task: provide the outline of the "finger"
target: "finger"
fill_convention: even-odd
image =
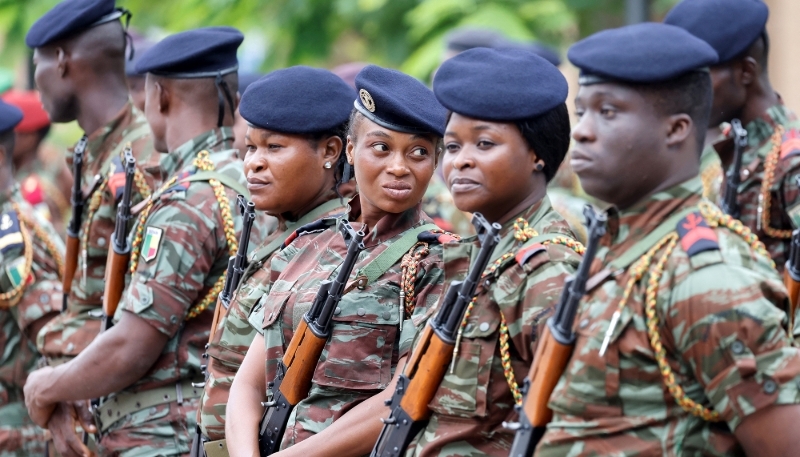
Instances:
[[[83,429],[90,433],[97,433],[97,428],[94,422],[94,416],[91,410],[91,403],[85,400],[73,403],[74,410],[77,415],[77,418]]]
[[[87,457],[91,454],[89,450],[83,443],[81,439],[75,431],[76,420],[71,406],[62,403],[57,406],[56,411],[48,423],[49,428],[53,436],[56,447],[63,457]]]

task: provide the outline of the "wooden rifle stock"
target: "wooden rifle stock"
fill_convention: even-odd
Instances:
[[[797,311],[800,300],[800,228],[793,231],[790,243],[788,259],[785,266],[784,275],[784,283],[788,291],[788,296],[790,300],[790,306],[788,314],[789,320],[789,336],[793,336],[795,321],[795,314]],[[800,183],[800,178],[797,179]]]
[[[287,371],[280,388],[283,395],[291,404],[295,405],[308,396],[314,371],[328,338],[320,338],[312,332],[305,320],[301,320],[283,358],[283,362]]]
[[[549,400],[572,355],[575,339],[575,335],[572,329],[579,304],[585,292],[591,265],[594,259],[600,239],[605,233],[606,214],[596,214],[590,205],[586,205],[584,211],[589,241],[582,261],[575,276],[569,279],[565,285],[554,315],[548,319],[547,324],[540,338],[531,368],[524,384],[522,406],[518,408],[519,422],[505,425],[516,431],[509,457],[530,457],[544,434],[553,414],[548,405]]]
[[[72,285],[78,264],[78,259],[80,247],[80,230],[82,222],[84,200],[81,188],[83,160],[88,140],[85,134],[75,147],[73,155],[73,185],[71,199],[72,214],[67,229],[65,265],[64,275],[62,279],[62,289],[63,295],[62,312],[67,310],[68,297],[71,293]]]
[[[499,241],[499,233],[502,228],[499,224],[489,224],[480,213],[475,213],[472,220],[481,243],[481,248],[464,281],[453,281],[450,286],[435,317],[427,323],[419,340],[410,357],[402,374],[399,378],[392,398],[385,403],[391,410],[389,417],[383,420],[384,424],[380,435],[371,453],[371,457],[398,457],[404,454],[409,443],[424,425],[430,415],[428,405],[434,397],[452,360],[456,339],[456,334],[468,306],[476,292],[479,281],[490,260],[491,255]]]

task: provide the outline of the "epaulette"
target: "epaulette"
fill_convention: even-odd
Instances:
[[[13,211],[0,214],[0,253],[4,254],[12,250],[22,248],[24,247],[24,243],[19,220],[17,214]]]
[[[800,154],[800,132],[796,129],[790,129],[784,133],[781,145],[780,158],[783,159],[789,156]]]
[[[677,223],[676,230],[680,239],[681,247],[687,254],[690,257],[702,252],[713,250],[719,250],[718,238],[716,234],[699,211],[696,211],[689,214]]]
[[[31,175],[26,178],[22,183],[21,188],[21,195],[28,203],[34,206],[44,202],[44,190],[38,177]]]
[[[109,172],[108,184],[107,185],[115,200],[121,200],[124,189],[126,178],[124,167],[119,157],[113,157],[111,163],[111,168]]]
[[[541,243],[535,243],[521,249],[516,253],[515,258],[516,261],[520,266],[524,266],[532,257],[538,253],[546,250],[546,247]]]
[[[295,230],[285,239],[281,248],[282,249],[290,245],[296,239],[301,236],[321,232],[336,224],[338,217],[334,216],[329,216],[317,220],[299,227]]]
[[[174,192],[183,192],[187,191],[191,183],[191,182],[182,181],[195,173],[196,172],[187,170],[182,172],[178,175],[176,183],[162,192],[161,196]]]
[[[448,232],[441,232],[423,231],[417,235],[418,241],[428,243],[435,243],[444,244],[460,240],[452,234]]]

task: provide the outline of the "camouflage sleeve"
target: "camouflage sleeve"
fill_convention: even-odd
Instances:
[[[662,287],[662,293],[669,293],[671,298],[659,304],[659,313],[670,331],[665,340],[667,347],[674,343],[675,353],[680,354],[685,367],[703,387],[710,403],[733,430],[749,415],[773,405],[800,403],[800,353],[793,347],[782,325],[786,315],[774,304],[786,295],[781,286],[758,272],[758,266],[734,265],[718,262],[692,271],[672,288]],[[697,254],[691,260],[693,265],[703,261],[703,257],[719,256],[718,250]]]
[[[415,307],[411,316],[404,320],[402,330],[399,336],[399,357],[405,357],[411,350],[416,333],[423,328],[443,293],[445,274],[441,260],[442,252],[439,245],[437,252],[432,248],[427,261],[421,264],[415,282]]]
[[[138,315],[166,335],[172,338],[181,326],[191,306],[212,285],[206,282],[217,278],[209,275],[218,253],[226,245],[218,240],[218,235],[213,228],[217,222],[208,216],[209,208],[216,208],[216,202],[209,207],[196,207],[180,200],[169,200],[157,208],[148,218],[144,232],[149,236],[153,236],[150,241],[150,255],[145,256],[149,241],[144,240],[137,269],[132,278],[123,299],[121,309]]]

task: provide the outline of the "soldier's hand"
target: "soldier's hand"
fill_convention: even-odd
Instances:
[[[78,419],[78,413],[73,404],[65,403],[58,403],[47,425],[52,435],[55,447],[61,457],[95,457],[95,454],[83,444],[81,437],[76,433],[76,426]]]
[[[24,388],[25,403],[30,417],[34,423],[41,427],[45,428],[56,405],[42,402],[40,396],[43,391],[43,387],[47,378],[51,373],[53,369],[49,366],[35,371],[29,375]]]
[[[91,402],[88,400],[71,402],[73,409],[82,428],[86,431],[91,434],[97,433],[97,429],[94,421],[94,417],[91,410]]]

